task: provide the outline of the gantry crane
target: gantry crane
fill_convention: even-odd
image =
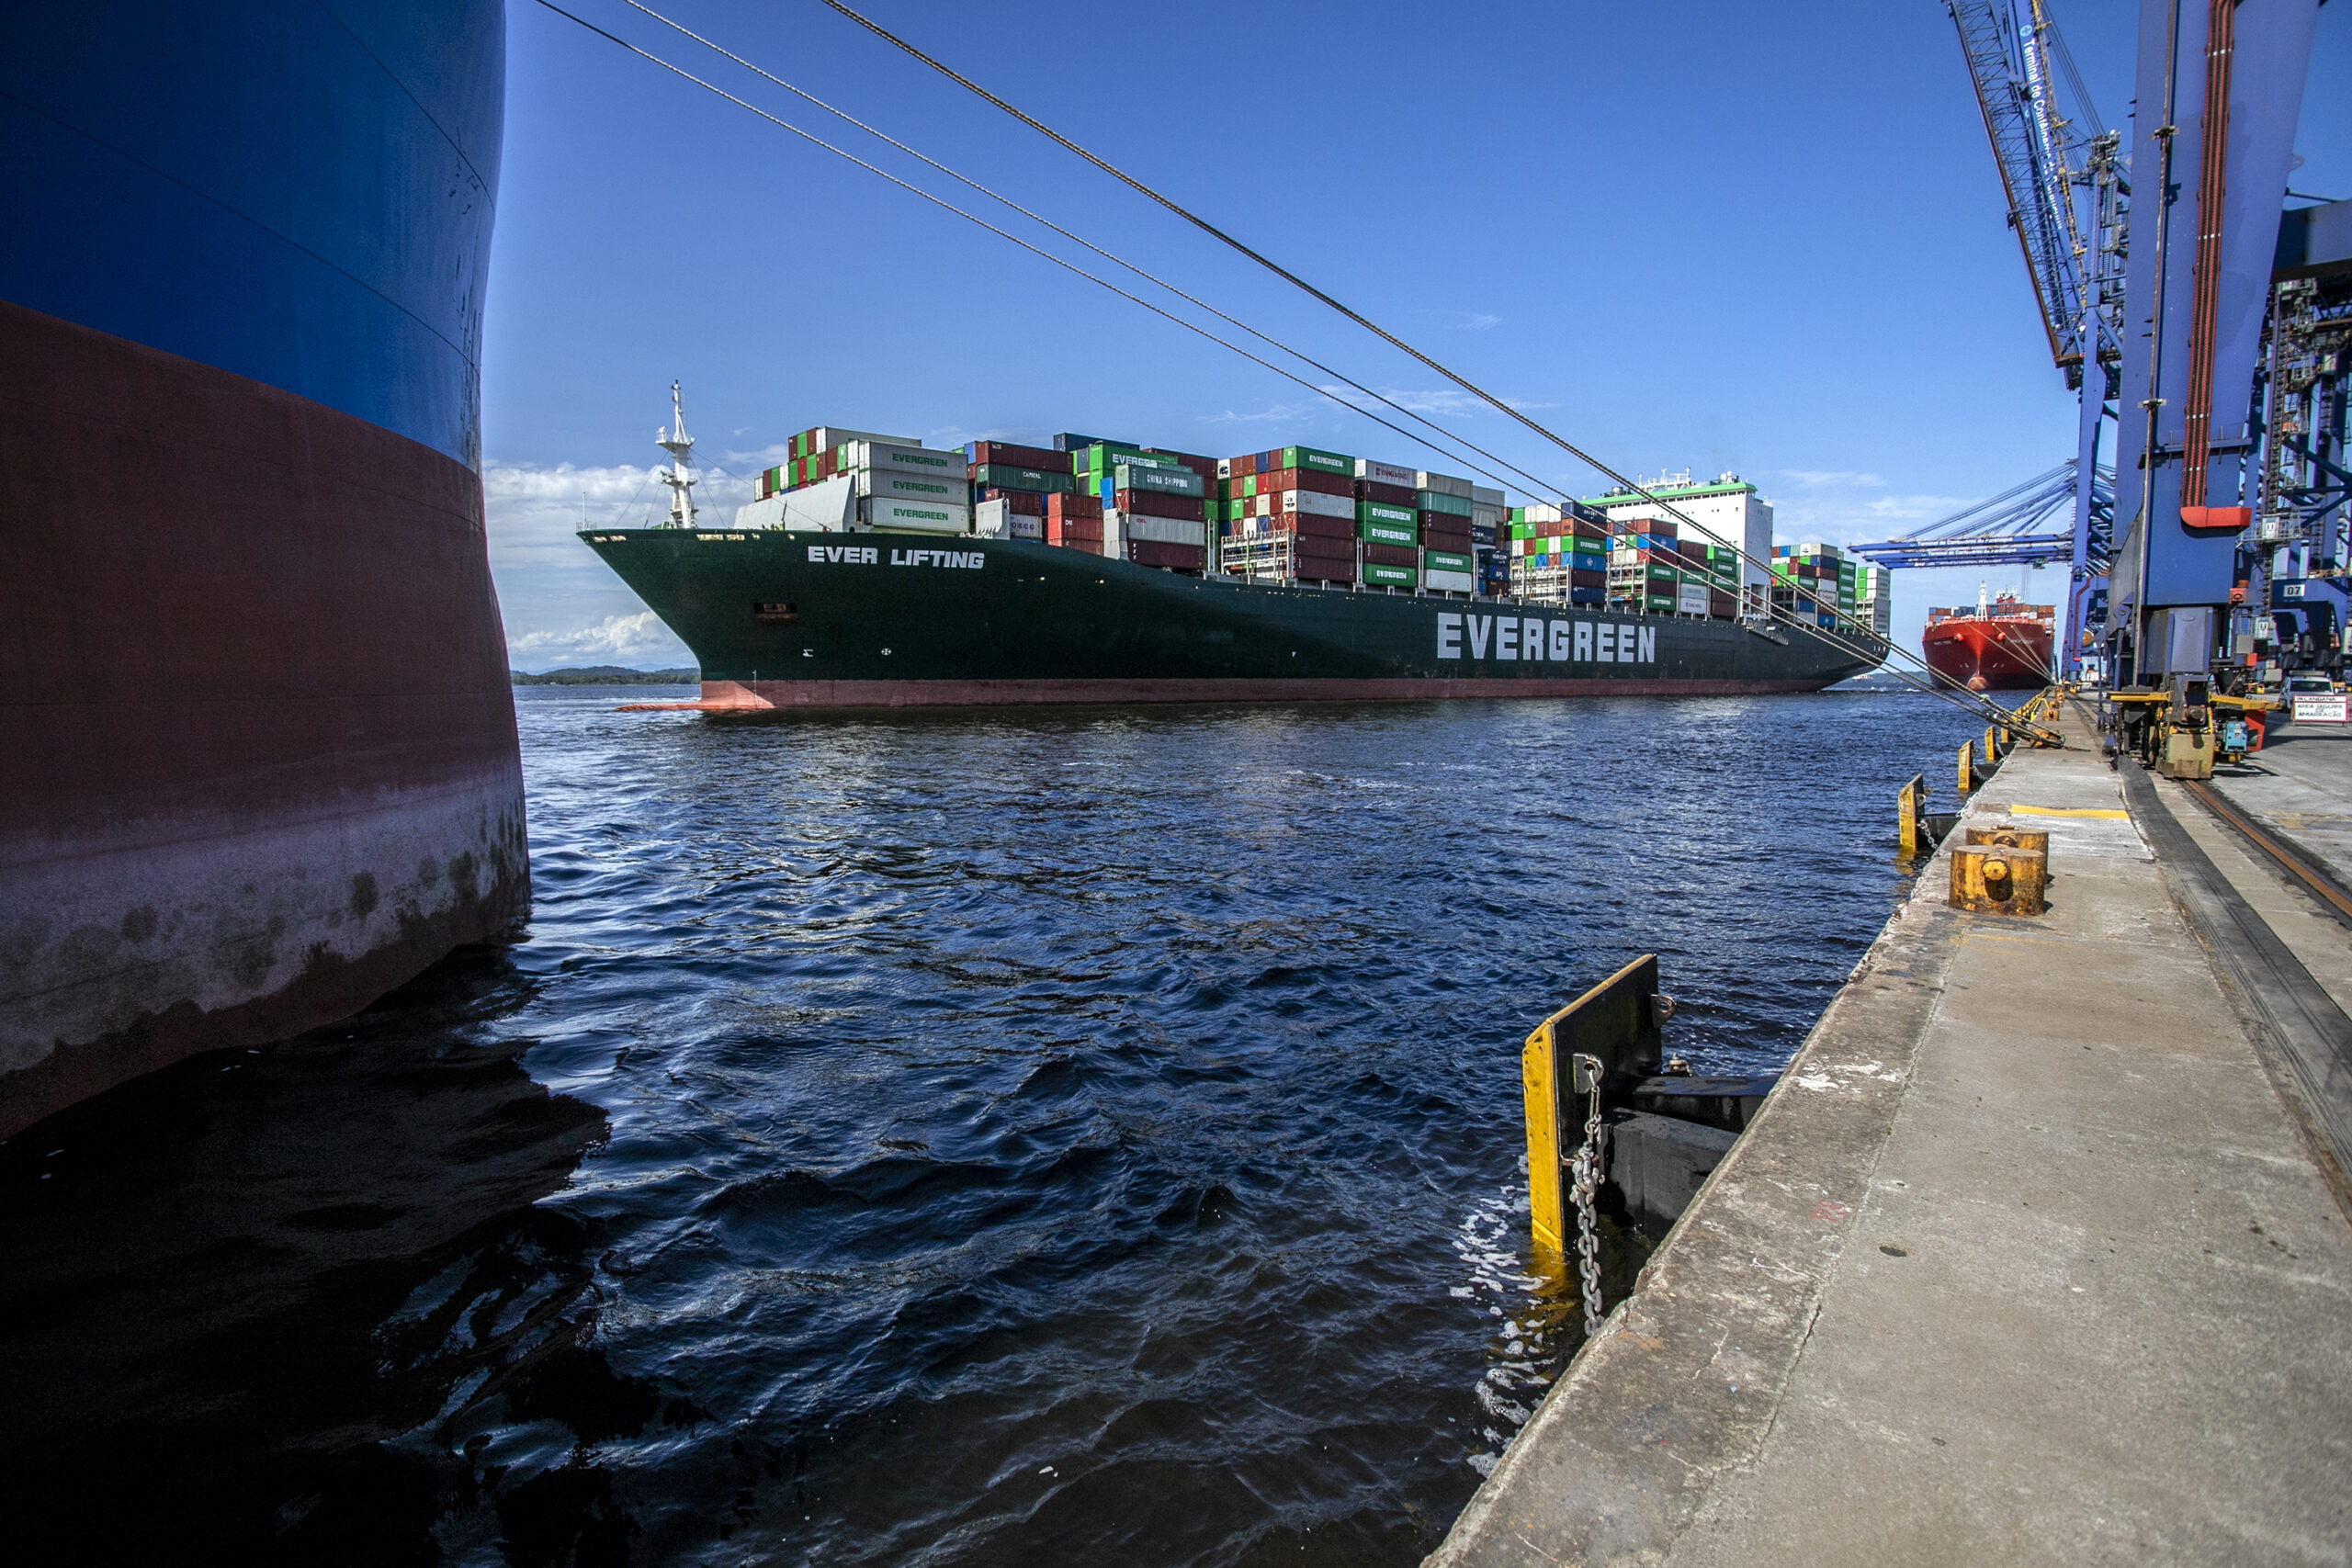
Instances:
[[[2077,129],[2058,108],[2053,63],[2086,121],[2098,121],[2042,0],[1949,0],[2055,366],[2081,393],[2065,671],[2098,655],[2120,686],[2137,689],[2143,750],[2180,770],[2210,765],[2211,744],[2199,740],[2207,694],[2238,689],[2263,668],[2340,659],[2346,566],[2345,343],[2352,317],[2352,202],[2281,213],[2319,0],[2142,0],[2132,133]],[[2112,469],[2098,459],[2114,423]],[[2098,493],[2111,470],[2112,501]]]

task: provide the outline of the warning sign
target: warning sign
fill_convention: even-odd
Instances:
[[[2297,694],[2293,699],[2292,717],[2296,722],[2352,723],[2352,695]]]

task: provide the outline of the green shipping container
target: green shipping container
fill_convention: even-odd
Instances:
[[[1165,468],[1155,465],[1122,462],[1111,469],[1115,489],[1199,498],[1204,492],[1204,482],[1197,474],[1182,467]]]
[[[1656,611],[1674,612],[1677,608],[1679,603],[1675,595],[1660,595],[1653,593],[1645,596],[1646,608]]]
[[[1391,586],[1412,588],[1419,587],[1418,575],[1413,569],[1367,562],[1362,566],[1362,581],[1368,585]]]
[[[1377,523],[1400,525],[1409,529],[1417,526],[1418,519],[1414,509],[1379,502],[1361,501],[1356,503],[1356,516],[1360,523]]]
[[[1096,443],[1072,455],[1073,474],[1101,476],[1121,462],[1132,462],[1151,466],[1178,467],[1171,460],[1154,457],[1136,448],[1108,443]]]
[[[1074,476],[1001,464],[977,465],[972,470],[971,483],[978,488],[994,488],[1057,493],[1071,492],[1075,484]]]
[[[1287,446],[1280,449],[1280,468],[1304,469],[1337,475],[1352,479],[1355,476],[1355,459],[1351,457],[1299,446]]]
[[[1364,519],[1359,522],[1359,536],[1366,542],[1399,546],[1416,546],[1419,542],[1417,526],[1411,522],[1401,524]]]
[[[1474,563],[1472,556],[1449,552],[1425,551],[1423,562],[1425,570],[1467,572],[1473,570]]]
[[[1468,518],[1473,515],[1473,503],[1467,499],[1434,491],[1421,491],[1417,492],[1417,505],[1421,510]]]

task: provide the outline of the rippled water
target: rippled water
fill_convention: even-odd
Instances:
[[[537,909],[526,942],[456,959],[352,1022],[266,1051],[201,1057],[74,1110],[0,1148],[0,1440],[17,1540],[80,1557],[132,1546],[307,1562],[1409,1563],[1432,1546],[1573,1346],[1572,1303],[1526,1272],[1518,1042],[1543,1014],[1645,950],[1681,1003],[1668,1043],[1703,1066],[1770,1067],[1791,1053],[1898,897],[1891,795],[1904,777],[1947,763],[1968,721],[1910,695],[816,716],[762,723],[611,711],[628,692],[519,690]]]

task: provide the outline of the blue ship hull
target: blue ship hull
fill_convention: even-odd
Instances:
[[[254,0],[231,6],[100,0],[74,6],[12,6],[0,71],[0,132],[9,218],[0,235],[0,691],[12,737],[0,769],[0,1136],[81,1096],[195,1051],[283,1036],[354,1010],[458,944],[496,936],[528,907],[520,775],[502,633],[484,547],[480,477],[479,351],[503,118],[504,17],[500,0]]]

